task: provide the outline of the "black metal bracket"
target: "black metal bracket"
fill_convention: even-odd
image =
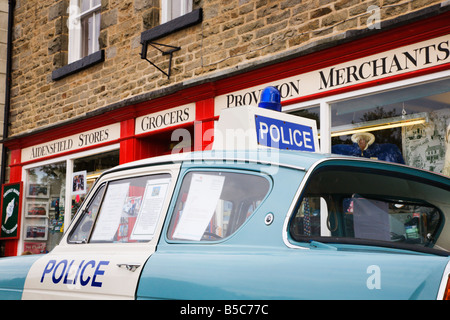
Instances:
[[[180,47],[174,46],[153,42],[144,42],[143,44],[142,42],[142,47],[141,58],[146,60],[147,61],[170,79],[172,63],[173,55],[174,52],[178,51],[182,48]],[[163,56],[166,55],[170,55],[169,62],[168,72],[166,72],[159,67],[154,63],[147,58],[147,54],[148,46],[149,45],[161,52]],[[165,51],[158,47],[158,46],[167,48],[171,48],[169,50]]]
[[[201,8],[193,10],[193,11],[182,16],[160,25],[154,27],[141,33],[141,41],[142,47],[141,58],[146,60],[170,79],[173,55],[173,53],[181,49],[180,47],[172,46],[154,42],[155,41],[181,30],[200,23],[202,22],[202,9]],[[164,55],[170,55],[169,66],[168,72],[164,71],[147,58],[148,45],[149,45],[161,52]],[[164,51],[159,47],[169,48]]]

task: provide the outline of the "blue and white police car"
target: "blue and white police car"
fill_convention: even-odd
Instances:
[[[263,108],[238,107],[224,111],[217,126],[214,150],[196,153],[183,153],[129,163],[110,170],[98,179],[58,246],[48,254],[6,258],[0,259],[0,299],[279,299],[450,299],[450,178],[406,166],[360,158],[326,155],[317,152],[318,145],[316,123]],[[237,145],[243,143],[244,152],[235,146],[226,152],[230,139]]]

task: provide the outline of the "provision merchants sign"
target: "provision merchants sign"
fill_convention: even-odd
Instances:
[[[281,100],[286,101],[321,93],[336,89],[420,70],[445,64],[450,62],[450,34],[383,52],[349,61],[325,68],[301,74],[222,95],[215,97],[215,115],[219,115],[222,109],[245,105],[257,105],[262,91],[266,86],[275,86],[280,92]]]

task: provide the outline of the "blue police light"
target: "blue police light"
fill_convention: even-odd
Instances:
[[[281,111],[281,100],[280,93],[278,89],[272,86],[269,86],[264,89],[261,94],[260,102],[258,106],[261,108],[268,109],[276,111]]]

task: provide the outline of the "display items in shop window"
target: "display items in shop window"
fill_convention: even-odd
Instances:
[[[55,215],[54,215],[56,220],[58,220],[60,215],[60,206],[59,201],[60,201],[58,196],[54,197],[52,197],[50,203],[50,208],[55,211]]]
[[[38,221],[30,220],[32,221],[27,221],[25,227],[25,240],[47,240],[48,234],[47,220],[45,219],[39,219]]]
[[[359,132],[352,135],[351,139],[353,143],[352,145],[342,144],[332,146],[332,152],[336,154],[340,154],[361,157],[397,163],[404,164],[405,162],[402,155],[400,150],[396,145],[388,143],[384,143],[380,144],[375,142],[375,137],[372,133],[366,132]]]
[[[48,217],[48,202],[36,202],[32,201],[34,202],[27,202],[25,214],[25,217]]]
[[[53,194],[50,198],[50,210],[49,231],[51,233],[62,233],[64,229],[64,215],[59,213],[63,212],[60,207],[60,200],[59,196]]]
[[[64,229],[64,225],[63,221],[55,219],[51,219],[50,222],[50,227],[49,225],[50,230],[49,231],[53,233],[63,233]]]
[[[47,185],[37,184],[29,184],[27,191],[27,197],[44,198],[48,198],[49,196],[49,188]]]
[[[449,176],[450,176],[450,124],[449,124],[446,130],[445,142],[446,148],[445,158],[444,163],[443,174]]]
[[[81,171],[79,172],[74,172],[72,175],[72,195],[77,195],[86,194],[87,190],[87,185],[86,180],[87,172],[85,171]]]
[[[428,121],[422,124],[404,127],[402,133],[403,154],[407,165],[434,172],[441,173],[450,177],[450,146],[448,141],[450,140],[449,134],[450,120],[450,108],[445,108],[432,112],[428,113]]]
[[[44,242],[26,242],[25,241],[22,255],[33,254],[40,254],[47,253],[46,243]]]
[[[64,229],[65,167],[65,163],[57,163],[38,167],[27,170],[27,179],[25,205],[23,212],[25,220],[22,235],[24,242],[23,252],[38,253],[45,253],[54,248],[59,242],[63,234]]]

